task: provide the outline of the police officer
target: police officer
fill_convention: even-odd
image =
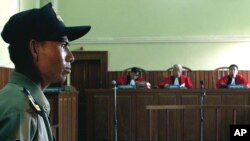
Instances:
[[[18,13],[12,16],[5,25],[1,34],[4,41],[9,44],[9,50],[10,58],[15,65],[15,69],[11,74],[8,83],[0,92],[0,141],[11,141],[15,140],[28,141],[53,141],[53,136],[48,118],[50,110],[50,105],[43,92],[43,91],[51,82],[65,82],[67,74],[71,73],[71,64],[74,60],[74,57],[69,49],[69,41],[77,39],[85,35],[90,30],[90,26],[86,26],[66,27],[63,22],[61,17],[53,10],[51,2],[40,9],[33,9]]]

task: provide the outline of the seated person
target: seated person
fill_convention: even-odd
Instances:
[[[216,86],[218,88],[227,88],[231,86],[232,85],[239,85],[243,86],[247,88],[249,88],[250,86],[249,82],[242,76],[238,74],[238,66],[234,64],[233,64],[229,66],[229,75],[224,76],[217,81]]]
[[[160,88],[169,88],[174,85],[175,86],[177,86],[179,88],[189,88],[189,89],[193,88],[193,85],[191,80],[190,77],[186,76],[182,74],[182,66],[178,64],[175,64],[173,67],[173,75],[168,77],[165,77],[164,79],[159,85]]]
[[[125,86],[131,86],[135,88],[135,87],[140,88],[150,88],[150,84],[147,82],[145,80],[143,76],[141,76],[141,72],[139,68],[136,67],[132,67],[134,68],[131,68],[131,70],[128,75],[123,75],[118,78],[118,82],[117,84],[121,86],[122,85]],[[123,87],[119,87],[121,88]]]

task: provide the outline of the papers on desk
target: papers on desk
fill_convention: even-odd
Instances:
[[[136,87],[136,85],[118,85],[117,88],[120,89],[135,89]]]
[[[246,89],[246,86],[244,85],[228,85],[228,88],[233,89]]]
[[[61,87],[49,87],[43,90],[45,91],[42,92],[47,93],[58,93],[63,90]]]
[[[167,85],[165,86],[164,87],[164,88],[169,89],[187,89],[185,86],[181,85]]]
[[[169,85],[165,88],[172,89],[180,89],[180,86],[178,85]]]
[[[186,87],[181,85],[182,86],[178,85],[167,85],[165,86],[164,87],[164,88],[169,89],[188,89]]]

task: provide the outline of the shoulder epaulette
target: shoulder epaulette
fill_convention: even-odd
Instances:
[[[30,102],[31,107],[38,113],[40,113],[42,111],[40,107],[36,102],[30,93],[29,90],[28,90],[25,88],[23,88],[23,92],[27,95]]]

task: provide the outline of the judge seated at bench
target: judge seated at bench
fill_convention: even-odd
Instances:
[[[126,70],[127,74],[124,74],[118,78],[118,84],[117,82],[118,88],[148,88],[149,90],[150,86],[150,83],[145,81],[145,80],[142,74],[142,70],[141,69],[136,67],[132,67],[131,69]]]
[[[229,66],[229,75],[224,76],[217,81],[216,86],[218,88],[249,88],[250,86],[250,84],[242,75],[238,74],[238,66],[234,64],[233,64]]]
[[[169,76],[170,77],[165,77],[163,81],[159,83],[159,88],[180,88],[184,89],[186,88],[190,89],[193,88],[193,85],[191,80],[190,77],[182,74],[182,69],[183,71],[182,65],[178,64],[175,64],[173,67],[173,75]]]

